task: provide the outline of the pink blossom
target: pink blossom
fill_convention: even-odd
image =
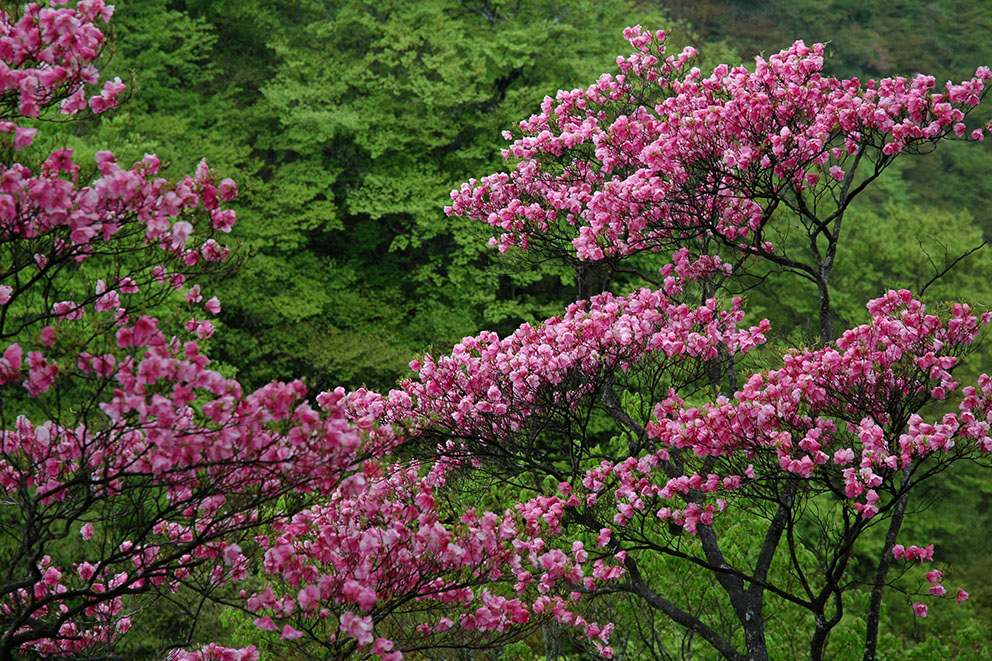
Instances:
[[[606,546],[610,541],[612,533],[612,530],[608,528],[602,528],[597,538],[597,544],[599,548]]]
[[[21,377],[20,370],[22,365],[23,351],[19,344],[15,343],[8,346],[0,359],[0,384],[19,380]]]
[[[54,328],[50,325],[44,327],[39,334],[39,342],[45,347],[50,347],[54,344],[55,336]]]
[[[223,232],[228,233],[230,232],[235,220],[235,213],[231,210],[222,210],[218,209],[211,212],[211,218],[214,228]]]
[[[197,303],[202,300],[201,289],[198,284],[192,286],[189,291],[184,294],[184,296],[189,303]]]
[[[297,639],[303,636],[303,633],[287,624],[283,628],[281,634],[281,640],[287,641]]]
[[[310,610],[316,607],[320,600],[320,592],[317,586],[313,585],[307,585],[299,591],[297,599],[302,609],[306,610]]]
[[[345,611],[340,618],[340,626],[341,630],[357,641],[361,648],[373,642],[372,627],[372,621],[370,616],[359,617],[350,611]]]
[[[193,227],[188,221],[179,221],[174,224],[172,228],[172,246],[177,247],[181,246],[187,242],[193,231]]]
[[[228,566],[235,565],[242,557],[242,548],[237,544],[230,544],[225,546],[223,553],[223,560]]]
[[[256,618],[254,621],[255,626],[265,631],[278,631],[278,627],[269,615],[264,617]]]
[[[16,130],[14,144],[14,149],[19,151],[32,144],[34,139],[37,134],[37,129],[33,128],[29,128],[17,127]]]
[[[237,197],[238,193],[238,189],[236,184],[231,178],[225,178],[220,183],[218,187],[221,198],[226,201],[230,201]]]

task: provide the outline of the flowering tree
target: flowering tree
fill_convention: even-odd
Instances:
[[[109,20],[113,9],[99,0],[81,0],[75,8],[27,5],[17,17],[0,12],[0,152],[0,491],[0,554],[5,568],[0,579],[0,659],[10,659],[15,650],[30,650],[46,656],[93,654],[126,630],[148,600],[186,585],[206,593],[245,575],[247,560],[238,543],[277,517],[287,494],[328,494],[368,453],[337,398],[327,396],[313,409],[300,382],[273,383],[251,394],[213,369],[199,346],[215,329],[207,317],[221,310],[217,298],[204,299],[199,287],[186,279],[224,269],[231,252],[216,240],[236,219],[223,205],[238,193],[232,180],[217,181],[205,163],[176,184],[156,176],[159,162],[153,155],[123,168],[110,152],[98,152],[92,180],[67,148],[37,158],[30,147],[37,135],[34,118],[50,121],[84,112],[99,113],[114,107],[125,86],[115,79],[87,97],[87,88],[99,79],[94,64],[106,41],[97,24]],[[183,300],[176,292],[183,292],[187,309],[178,320],[150,316],[171,299]]]
[[[436,493],[469,493],[489,475],[531,496],[550,525],[541,538],[515,541],[531,555],[484,567],[489,587],[509,578],[513,591],[586,598],[625,592],[705,642],[726,659],[770,659],[766,608],[773,602],[801,612],[811,659],[825,658],[829,634],[863,601],[863,657],[875,659],[883,591],[912,561],[934,561],[933,546],[900,542],[911,493],[958,461],[988,462],[991,380],[986,376],[964,389],[953,376],[990,319],[962,304],[931,311],[908,291],[892,291],[868,303],[868,322],[837,335],[830,307],[830,274],[842,237],[845,211],[898,156],[928,151],[949,137],[983,138],[984,128],[967,129],[966,116],[984,95],[990,71],[981,67],[971,80],[936,91],[932,77],[861,82],[823,76],[822,46],[795,45],[753,68],[719,66],[709,77],[690,67],[693,51],[666,57],[663,36],[633,28],[626,33],[636,52],[588,88],[549,97],[505,152],[513,170],[469,182],[452,193],[451,212],[486,222],[501,232],[491,245],[575,264],[585,289],[608,287],[616,274],[638,275],[654,287],[619,296],[604,290],[538,326],[525,325],[505,339],[488,332],[461,341],[448,356],[413,361],[414,376],[386,396],[360,390],[344,398],[351,419],[397,430],[443,465],[446,478],[411,510],[434,521],[453,520],[461,497],[442,502]],[[779,367],[741,378],[744,355],[763,342],[768,323],[744,326],[741,298],[717,299],[752,285],[749,274],[764,263],[813,281],[819,294],[821,345],[786,352]],[[314,553],[313,531],[343,530],[350,506],[335,500],[339,509],[311,511],[282,542],[315,564],[310,576],[274,563],[265,568],[306,591],[305,613],[342,598],[310,586],[356,579],[333,552]],[[671,568],[708,574],[721,594],[710,612],[696,595],[680,593],[647,569],[661,557]],[[353,585],[354,604],[369,615],[351,637],[366,651],[389,631],[388,603]],[[458,582],[464,599],[439,598],[454,609],[422,633],[477,627],[480,613],[499,614],[498,609],[469,609],[470,585]],[[933,569],[912,610],[925,617],[929,600],[948,595],[940,569]],[[392,524],[366,517],[331,547],[350,539],[383,539]],[[413,468],[399,466],[367,482],[387,491]],[[604,630],[583,620],[581,633],[609,657]],[[756,531],[748,540],[734,539],[732,524],[744,517]],[[563,606],[551,616],[574,625],[583,615]],[[500,627],[527,619],[502,612]],[[400,641],[396,647],[409,650],[431,641]],[[774,241],[799,231],[803,241]],[[529,604],[529,613],[542,613],[540,599]],[[471,529],[478,515],[471,512],[462,521]],[[878,534],[880,549],[864,560]],[[657,277],[645,268],[662,263]]]
[[[707,77],[687,64],[695,54],[690,47],[677,56],[664,56],[664,41],[637,29],[626,32],[637,53],[618,60],[622,74],[603,77],[588,89],[559,93],[556,99],[546,97],[541,113],[520,124],[523,134],[503,153],[520,161],[511,174],[501,173],[465,184],[453,198],[452,212],[485,221],[502,232],[490,242],[504,251],[517,245],[545,254],[614,267],[637,253],[691,246],[701,255],[728,249],[735,260],[764,261],[813,282],[819,291],[821,340],[833,340],[829,285],[845,213],[855,198],[901,154],[925,152],[950,135],[966,134],[965,114],[979,102],[990,74],[986,67],[979,68],[974,78],[936,93],[933,77],[895,78],[861,84],[857,79],[839,80],[822,75],[823,46],[799,43],[766,61],[758,57],[754,71],[722,65]],[[785,233],[773,219],[782,218],[805,235],[800,242],[771,243]],[[970,137],[981,140],[984,132],[976,127]]]
[[[918,415],[926,404],[948,398],[959,386],[950,374],[968,352],[982,322],[965,306],[954,306],[947,317],[931,314],[907,292],[892,292],[869,305],[870,323],[845,332],[833,345],[787,353],[782,368],[753,375],[737,390],[734,370],[718,370],[726,396],[699,407],[685,403],[694,393],[671,375],[671,366],[651,364],[648,379],[626,363],[597,365],[579,381],[627,437],[590,470],[584,465],[597,456],[581,446],[571,449],[573,460],[525,451],[474,427],[483,452],[508,451],[522,468],[548,473],[585,493],[573,519],[598,535],[603,547],[624,556],[628,582],[603,589],[628,591],[704,639],[726,658],[768,658],[762,607],[768,594],[810,612],[814,625],[809,637],[811,658],[822,658],[829,631],[843,618],[852,560],[863,533],[885,521],[888,528],[870,583],[863,657],[874,659],[882,592],[893,560],[930,558],[927,550],[906,554],[897,540],[911,490],[958,459],[983,457],[989,451],[987,378],[961,392],[960,410],[928,423]],[[688,65],[693,51],[665,57],[664,35],[628,30],[635,54],[618,60],[620,76],[604,76],[589,88],[546,98],[540,113],[521,123],[522,134],[504,154],[517,161],[513,171],[470,182],[453,193],[452,211],[489,223],[503,233],[491,242],[504,251],[514,246],[587,263],[605,264],[607,274],[629,269],[639,253],[672,253],[680,274],[695,285],[695,299],[746,287],[749,265],[763,261],[812,281],[819,291],[821,341],[833,340],[829,278],[840,241],[844,215],[853,200],[901,154],[927,151],[948,136],[964,136],[966,113],[981,101],[990,72],[980,67],[973,79],[935,92],[933,79],[839,80],[821,75],[823,46],[798,43],[766,61],[758,57],[754,69],[719,67],[708,77]],[[638,565],[650,554],[666,554],[713,573],[738,624],[739,643],[654,589]],[[731,505],[767,522],[752,555],[742,561],[728,561],[717,515]],[[725,338],[729,325],[722,320],[695,337]],[[701,358],[731,360],[737,346],[726,344]],[[773,243],[768,239],[787,235],[781,224],[806,236],[800,242]],[[672,524],[698,536],[698,544],[687,551]],[[944,595],[939,572],[930,572],[931,594]],[[659,398],[644,389],[645,382],[670,389]],[[633,328],[658,330],[640,313]],[[804,552],[814,555],[812,569],[798,560]],[[773,578],[775,558],[789,566]],[[983,130],[976,127],[969,137],[982,140]],[[618,402],[638,402],[636,413]]]

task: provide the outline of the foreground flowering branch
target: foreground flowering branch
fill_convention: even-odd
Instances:
[[[207,592],[246,575],[246,560],[236,542],[282,517],[281,501],[291,493],[328,494],[369,455],[339,402],[324,397],[320,408],[311,408],[301,382],[273,383],[252,393],[212,369],[201,345],[215,330],[208,318],[221,310],[216,297],[207,299],[187,279],[224,269],[231,252],[216,240],[236,219],[224,205],[238,193],[232,180],[217,181],[205,162],[175,185],[157,176],[159,160],[150,155],[130,167],[121,167],[110,152],[98,152],[92,180],[66,148],[40,158],[37,170],[13,160],[15,154],[30,147],[37,132],[29,120],[112,109],[124,88],[118,79],[87,98],[87,86],[98,82],[95,62],[105,43],[96,23],[109,20],[113,9],[99,0],[83,0],[75,8],[26,6],[18,18],[0,15],[0,131],[8,134],[0,174],[0,506],[4,511],[0,537],[5,567],[0,583],[0,659],[24,649],[43,655],[95,654],[129,629],[132,615],[155,597],[187,586]],[[171,300],[182,301],[187,311],[160,320],[149,314]]]

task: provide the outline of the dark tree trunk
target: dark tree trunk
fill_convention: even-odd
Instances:
[[[866,615],[866,634],[863,661],[874,661],[876,657],[881,603],[885,585],[885,579],[893,558],[891,550],[894,546],[903,521],[909,498],[908,490],[912,477],[912,463],[904,469],[902,481],[900,488],[901,494],[893,510],[892,516],[874,578],[868,607]]]

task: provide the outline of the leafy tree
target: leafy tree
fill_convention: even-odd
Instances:
[[[267,165],[242,202],[242,229],[259,255],[224,291],[231,329],[224,356],[234,364],[252,364],[255,375],[307,374],[315,385],[392,385],[411,357],[429,346],[450,344],[467,332],[492,323],[508,331],[523,319],[543,318],[568,298],[573,274],[555,265],[522,273],[494,271],[484,246],[468,224],[453,224],[439,212],[450,190],[468,170],[495,166],[491,145],[504,125],[536,107],[546,90],[582,81],[610,63],[615,37],[633,10],[624,2],[432,2],[329,2],[302,14],[298,27],[282,25],[266,38],[278,65],[260,90],[264,97],[262,113],[268,120],[254,140]]]

